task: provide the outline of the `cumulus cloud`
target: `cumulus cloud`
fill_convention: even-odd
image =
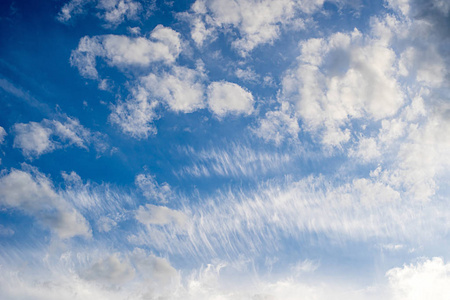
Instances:
[[[92,9],[97,12],[95,15],[104,21],[108,27],[114,27],[120,24],[126,20],[137,20],[143,9],[143,5],[139,2],[131,0],[71,0],[63,5],[57,17],[58,21],[65,23],[72,21],[76,16],[84,14],[90,9]]]
[[[157,75],[152,73],[146,76],[140,78],[141,86],[147,90],[153,98],[158,100],[166,104],[171,111],[188,113],[204,107],[204,87],[202,83],[203,74],[194,70],[188,68],[175,66],[170,71],[170,73],[164,73]]]
[[[169,198],[172,196],[172,191],[170,185],[165,182],[160,184],[156,181],[154,176],[147,174],[138,174],[135,179],[135,183],[140,189],[145,197],[149,200],[155,200],[162,203],[167,203]]]
[[[3,174],[0,178],[0,204],[9,209],[17,209],[35,217],[39,222],[53,230],[61,238],[70,238],[76,236],[80,236],[91,237],[91,230],[89,224],[83,216],[55,191],[50,180],[40,173],[33,169],[30,172],[12,169],[9,173]]]
[[[109,35],[95,36],[91,37],[87,36],[81,38],[77,49],[72,51],[70,60],[72,65],[77,67],[80,73],[84,77],[98,80],[99,76],[96,67],[96,61],[97,57],[105,59],[108,65],[122,68],[146,66],[152,63],[159,62],[170,64],[174,62],[181,52],[182,47],[179,33],[170,28],[159,25],[153,29],[148,38],[144,37],[137,37],[133,38],[122,35]]]
[[[445,263],[442,258],[436,257],[430,259],[423,259],[415,264],[405,265],[402,267],[390,269],[386,274],[389,280],[390,287],[392,290],[394,300],[417,300],[429,298],[431,299],[442,300],[446,299],[450,293],[450,264]]]
[[[245,114],[250,115],[253,111],[253,105],[254,101],[253,96],[251,93],[240,86],[234,83],[223,81],[218,82],[212,82],[208,87],[207,94],[208,100],[208,107],[214,114],[220,118],[230,114]]]
[[[22,149],[22,153],[26,156],[30,157],[35,156],[39,156],[44,153],[52,151],[56,147],[50,139],[51,133],[52,135],[52,130],[44,126],[39,123],[33,122],[28,123],[21,123],[15,124],[13,128],[16,134],[14,141],[14,147]]]
[[[379,120],[394,115],[404,103],[404,96],[396,77],[395,69],[396,57],[395,52],[380,39],[364,37],[356,30],[350,33],[336,33],[325,39],[311,39],[301,42],[301,53],[298,66],[287,73],[283,80],[282,98],[290,101],[296,105],[297,111],[303,122],[305,129],[315,132],[320,132],[320,139],[323,144],[329,146],[338,146],[350,140],[350,133],[348,124],[351,119],[368,118],[374,120]]]
[[[89,144],[93,144],[97,151],[103,152],[108,148],[103,135],[97,132],[92,132],[79,123],[77,119],[66,117],[62,121],[45,119],[40,122],[18,123],[13,126],[13,130],[15,134],[13,147],[21,149],[23,155],[29,158],[39,157],[41,155],[66,146],[74,145],[80,148],[88,149]]]
[[[242,55],[245,55],[259,45],[267,43],[271,43],[278,38],[283,27],[298,23],[301,14],[306,15],[313,13],[322,6],[323,0],[307,1],[284,0],[273,2],[275,1],[235,0],[231,1],[226,4],[219,0],[198,0],[192,5],[190,13],[182,15],[190,21],[191,29],[191,36],[199,48],[207,39],[214,39],[217,31],[229,28],[237,30],[238,34],[238,38],[232,42],[232,46]]]

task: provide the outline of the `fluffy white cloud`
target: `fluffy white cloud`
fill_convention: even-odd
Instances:
[[[238,30],[238,38],[232,43],[233,47],[239,51],[241,55],[245,55],[259,45],[267,43],[271,43],[278,38],[283,26],[292,25],[299,22],[299,15],[313,13],[323,4],[323,0],[304,1],[286,0],[273,1],[265,0],[261,1],[251,0],[235,0],[225,3],[219,0],[198,0],[192,5],[190,14],[183,14],[190,20],[191,30],[191,37],[196,42],[197,46],[201,47],[206,39],[215,37],[214,31],[230,28]]]
[[[170,185],[165,182],[160,184],[155,180],[154,176],[147,174],[138,174],[135,179],[135,183],[141,190],[144,196],[149,200],[155,200],[162,203],[167,203],[169,198],[172,196],[172,191]]]
[[[250,115],[253,111],[253,106],[254,102],[253,95],[248,91],[234,83],[223,81],[218,82],[212,82],[207,88],[208,106],[211,111],[220,118],[230,114],[245,114]]]
[[[377,120],[393,116],[404,103],[404,96],[396,79],[395,67],[396,59],[395,52],[386,45],[381,39],[366,37],[356,30],[351,33],[336,33],[326,39],[310,39],[301,43],[301,53],[298,66],[287,73],[283,80],[282,98],[294,103],[306,129],[320,133],[322,144],[330,146],[338,146],[350,140],[350,132],[347,126],[351,119],[367,118]]]
[[[66,117],[61,122],[57,120],[49,120],[45,119],[38,123],[34,122],[24,123],[18,123],[14,125],[13,130],[15,134],[13,147],[21,149],[23,154],[29,158],[37,157],[41,155],[62,147],[67,146],[74,145],[81,148],[88,149],[89,144],[93,144],[97,151],[104,152],[108,146],[105,144],[103,135],[97,132],[93,132],[81,125],[77,119]]]
[[[61,238],[70,238],[78,235],[87,237],[91,237],[91,230],[89,224],[83,216],[55,191],[50,180],[35,170],[31,170],[33,173],[13,169],[8,173],[0,177],[0,204],[5,207],[18,209],[27,214],[34,216],[40,222],[54,231]]]
[[[285,140],[293,141],[297,141],[300,130],[297,118],[293,115],[289,103],[283,102],[279,110],[270,111],[265,114],[265,117],[260,119],[257,127],[253,129],[253,132],[259,137],[263,139],[267,142],[272,142],[276,145],[281,145]]]
[[[98,79],[98,72],[96,68],[96,57],[104,58],[109,65],[121,68],[125,68],[133,66],[147,66],[152,63],[159,62],[170,64],[174,62],[181,52],[182,47],[179,33],[161,25],[157,25],[150,34],[149,38],[141,37],[132,38],[122,35],[106,35],[90,37],[86,36],[81,39],[76,50],[72,51],[70,60],[72,65],[77,67],[81,75],[87,78]]]
[[[143,224],[148,225],[161,225],[174,224],[180,226],[184,226],[187,222],[187,215],[180,211],[174,210],[164,206],[157,206],[149,204],[144,205],[146,206],[140,206],[136,213],[136,219]]]
[[[168,106],[171,111],[188,113],[204,107],[204,87],[202,83],[204,75],[194,70],[183,67],[178,67],[176,66],[171,69],[170,73],[163,73],[159,75],[153,74],[153,73],[140,78],[141,86],[147,90],[153,98],[160,100]]]
[[[0,126],[0,144],[4,144],[3,143],[7,134],[4,128]]]
[[[447,299],[450,294],[450,264],[444,263],[442,258],[435,257],[431,259],[424,259],[416,264],[405,265],[400,268],[396,268],[389,270],[386,274],[389,280],[390,286],[392,290],[394,300],[412,300],[431,299],[442,300]]]
[[[50,139],[51,133],[52,135],[52,130],[44,125],[35,122],[31,122],[26,124],[22,123],[15,124],[13,128],[16,135],[14,139],[14,147],[22,149],[22,153],[26,156],[30,157],[35,156],[39,156],[44,153],[52,151],[55,147],[54,143]]]
[[[57,17],[60,22],[66,23],[72,20],[76,16],[86,13],[87,10],[93,6],[97,12],[96,16],[105,21],[108,26],[116,26],[122,23],[125,19],[132,20],[137,19],[143,8],[142,4],[139,2],[131,0],[72,0],[63,5]]]

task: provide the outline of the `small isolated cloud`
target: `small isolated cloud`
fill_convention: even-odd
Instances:
[[[281,145],[285,141],[298,141],[298,135],[300,131],[298,120],[291,110],[289,103],[283,102],[279,110],[270,111],[266,113],[264,118],[260,118],[257,127],[252,129],[255,135],[261,138],[267,142],[272,142],[277,146]]]
[[[0,126],[0,144],[3,144],[5,140],[5,138],[7,134],[4,128]]]
[[[209,86],[207,91],[208,103],[208,107],[214,114],[220,118],[230,114],[236,114],[234,115],[243,114],[250,115],[253,111],[253,107],[254,101],[253,96],[251,93],[240,86],[234,83],[223,81],[218,82],[212,82]]]
[[[30,159],[63,147],[74,145],[80,148],[88,149],[89,145],[93,144],[98,152],[104,152],[108,147],[104,140],[104,136],[97,132],[92,132],[79,123],[77,119],[66,117],[62,121],[45,119],[40,122],[18,123],[13,126],[13,130],[15,134],[13,147],[21,149],[23,155]]]
[[[88,269],[82,273],[82,277],[86,280],[99,282],[99,283],[110,286],[120,285],[133,279],[135,275],[135,271],[128,261],[120,261],[117,255],[112,255],[100,261],[99,261],[94,264]]]
[[[121,68],[136,67],[144,67],[156,62],[160,62],[170,64],[174,62],[181,52],[182,48],[180,34],[170,28],[158,24],[150,34],[149,38],[143,37],[136,37],[134,38],[123,35],[109,35],[95,36],[91,37],[87,36],[81,38],[77,49],[72,51],[70,61],[73,66],[77,67],[80,73],[84,77],[98,80],[99,76],[96,67],[96,61],[97,57],[104,58],[108,65]]]
[[[167,203],[169,198],[172,197],[172,191],[170,185],[165,182],[160,184],[156,181],[154,176],[147,174],[140,174],[136,176],[135,183],[140,189],[143,195],[149,200],[155,200],[162,203]]]
[[[402,267],[389,270],[386,274],[389,280],[390,287],[393,294],[393,300],[415,300],[430,299],[441,300],[448,299],[448,295],[450,295],[450,264],[444,262],[442,258],[436,257],[430,259],[425,259],[415,264],[405,265]]]
[[[140,206],[136,213],[136,219],[141,223],[147,225],[163,225],[174,224],[180,226],[184,226],[187,222],[187,216],[183,212],[171,209],[167,207],[163,206],[157,206],[149,204],[144,205],[146,206]]]
[[[89,224],[83,216],[55,191],[49,179],[32,168],[31,172],[12,169],[10,172],[0,177],[0,205],[11,209],[17,209],[35,217],[41,223],[55,232],[61,238],[70,238],[76,236],[80,236],[91,237],[91,230]]]
[[[34,122],[30,122],[28,123],[19,123],[14,125],[13,129],[16,135],[14,139],[13,147],[21,149],[23,154],[28,157],[37,157],[45,153],[50,152],[56,147],[50,138],[52,134],[52,130],[44,125]]]

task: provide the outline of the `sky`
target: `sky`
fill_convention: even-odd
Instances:
[[[395,300],[448,299],[450,294],[450,33],[450,2],[443,0],[274,0],[51,0],[41,1],[5,0],[0,2],[0,299],[111,299],[234,299],[263,300],[382,299]]]

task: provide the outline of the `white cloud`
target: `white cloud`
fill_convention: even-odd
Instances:
[[[5,138],[7,134],[4,128],[0,126],[0,144],[3,144],[5,140]]]
[[[416,264],[405,265],[400,268],[395,268],[390,270],[386,273],[393,295],[393,300],[414,300],[429,299],[442,300],[447,299],[450,294],[450,264],[445,264],[442,258],[435,257],[431,259],[424,259]]]
[[[33,173],[13,169],[8,173],[0,177],[0,204],[8,208],[15,208],[35,217],[40,222],[51,229],[55,231],[60,238],[69,238],[79,236],[91,237],[91,230],[89,224],[83,216],[55,191],[50,180],[43,175],[32,169]]]
[[[156,107],[160,104],[155,100],[151,100],[151,96],[145,88],[141,87],[138,87],[132,90],[132,96],[124,102],[120,101],[112,107],[112,112],[109,117],[109,120],[113,123],[119,125],[123,132],[131,135],[136,138],[146,138],[150,135],[156,134],[157,130],[151,122],[158,117],[155,111]]]
[[[235,0],[225,3],[219,0],[198,0],[192,5],[190,14],[183,14],[190,20],[191,30],[191,37],[196,43],[198,47],[202,46],[205,40],[209,38],[215,38],[215,32],[219,30],[225,30],[231,27],[239,32],[238,38],[232,42],[233,47],[239,51],[241,55],[245,55],[259,45],[267,43],[271,43],[278,38],[283,26],[295,25],[299,22],[298,18],[301,13],[306,14],[312,13],[322,6],[323,0],[307,1],[299,1],[287,0],[273,1],[265,0],[261,1],[249,0]]]
[[[257,136],[261,138],[267,142],[273,142],[276,146],[281,145],[285,141],[292,141],[290,142],[298,141],[298,136],[300,129],[297,118],[293,114],[290,106],[287,102],[283,102],[279,110],[270,111],[265,114],[265,117],[260,119],[257,127],[252,130]]]
[[[213,147],[197,150],[190,148],[184,149],[189,162],[174,173],[180,176],[205,177],[215,176],[226,177],[233,177],[237,178],[242,177],[251,178],[258,175],[265,175],[277,172],[283,173],[286,169],[294,160],[295,154],[289,153],[282,153],[267,151],[259,151],[241,143],[232,143],[221,147]]]
[[[109,65],[124,68],[135,66],[139,66],[144,67],[156,62],[162,62],[168,64],[173,63],[181,53],[182,47],[179,33],[170,28],[159,25],[152,30],[149,38],[141,37],[137,37],[133,38],[122,35],[106,35],[90,37],[86,36],[81,39],[76,50],[72,51],[70,60],[72,65],[77,67],[81,75],[87,78],[98,79],[98,72],[96,68],[96,57],[104,58]]]
[[[404,103],[404,96],[395,76],[395,70],[396,56],[394,51],[387,46],[383,40],[364,36],[356,30],[350,33],[336,33],[325,39],[310,39],[301,43],[301,53],[298,66],[288,71],[283,79],[282,98],[294,103],[306,129],[319,134],[322,143],[327,146],[339,146],[350,140],[350,134],[348,123],[353,119],[367,119],[378,120],[393,116]]]
[[[230,114],[245,114],[250,115],[253,111],[253,104],[254,102],[253,95],[248,91],[234,83],[221,81],[219,82],[212,82],[208,87],[207,93],[209,109],[220,118]]]
[[[124,22],[126,20],[134,20],[138,19],[139,15],[142,11],[143,7],[141,3],[133,0],[71,0],[63,5],[57,17],[58,21],[63,23],[67,23],[74,19],[74,17],[87,13],[88,10],[94,8],[97,13],[95,15],[99,18],[105,21],[108,27],[114,27]]]
[[[358,158],[359,159],[364,162],[369,162],[380,157],[381,154],[378,148],[377,142],[375,138],[360,138],[357,145],[355,149],[350,149],[349,154],[349,156]]]
[[[104,140],[104,136],[97,132],[93,132],[81,125],[77,119],[68,117],[64,117],[61,122],[57,120],[51,120],[45,119],[38,123],[34,122],[24,123],[18,123],[13,126],[13,130],[15,134],[13,147],[21,149],[24,156],[29,158],[38,157],[43,154],[50,152],[58,148],[74,145],[80,148],[88,149],[89,145],[93,144],[98,152],[104,152],[108,147]]]
[[[50,139],[51,133],[52,135],[52,130],[44,125],[34,122],[26,123],[18,123],[14,125],[13,129],[16,135],[14,139],[14,147],[21,149],[23,154],[28,157],[39,156],[45,153],[50,152],[55,148],[54,144]]]
[[[143,224],[148,225],[161,225],[174,224],[178,226],[182,226],[186,224],[188,220],[186,215],[182,211],[173,210],[167,207],[161,206],[157,206],[149,204],[144,205],[146,206],[140,206],[136,213],[136,219]]]
[[[171,69],[170,73],[163,73],[159,75],[153,74],[153,73],[140,78],[140,83],[150,94],[152,98],[159,100],[167,104],[168,108],[176,112],[181,112],[188,113],[204,107],[204,87],[202,83],[203,78],[203,74],[194,70],[183,67],[178,67],[176,66]]]
[[[156,181],[154,176],[147,174],[138,174],[135,179],[135,183],[140,189],[145,197],[149,200],[155,200],[162,203],[167,203],[170,197],[172,197],[172,191],[170,185],[165,182],[160,184]]]

